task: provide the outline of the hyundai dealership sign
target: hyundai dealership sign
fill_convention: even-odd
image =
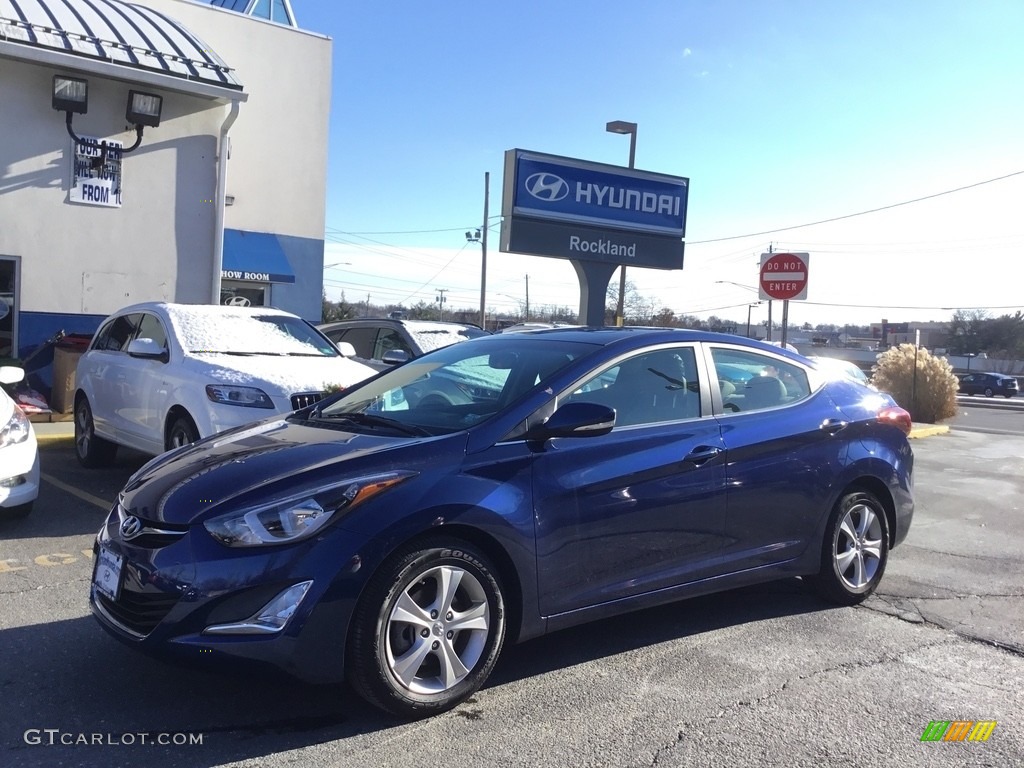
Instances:
[[[502,251],[668,269],[681,268],[689,181],[685,178],[521,150],[508,150],[506,154],[503,204]]]

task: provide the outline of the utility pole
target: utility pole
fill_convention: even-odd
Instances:
[[[525,276],[525,313],[524,322],[529,322],[529,276],[527,273]]]
[[[766,331],[766,341],[772,341],[772,300],[768,299],[768,315]],[[771,242],[768,247],[768,252],[769,254],[773,253],[773,245]]]
[[[443,313],[443,306],[446,302],[446,298],[444,294],[449,290],[447,289],[437,289],[437,300],[439,307],[440,320],[444,320]]]

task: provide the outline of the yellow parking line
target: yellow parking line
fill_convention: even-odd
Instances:
[[[55,478],[45,473],[40,473],[41,479],[58,488],[82,500],[92,504],[108,512],[113,505],[113,502],[94,496]]]
[[[50,434],[46,433],[41,433],[37,431],[36,434],[36,438],[37,442],[74,441],[74,435],[70,433],[65,434],[59,433]]]

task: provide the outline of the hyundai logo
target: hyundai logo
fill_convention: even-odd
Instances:
[[[569,192],[569,186],[565,180],[554,174],[546,172],[539,172],[531,175],[525,180],[525,188],[530,195],[539,200],[547,202],[556,202],[566,197]]]
[[[140,535],[143,529],[142,521],[137,516],[129,516],[123,520],[119,529],[122,536],[125,540],[130,540]]]

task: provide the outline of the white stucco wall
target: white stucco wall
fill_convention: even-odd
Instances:
[[[187,0],[141,0],[141,4],[155,8],[180,22],[205,41],[235,71],[249,97],[241,106],[238,118],[231,130],[231,152],[227,176],[227,194],[234,196],[234,204],[226,209],[226,227],[324,240],[332,44],[331,38]]]
[[[52,76],[62,70],[0,58],[0,194],[0,255],[21,256],[21,307],[22,311],[106,314],[134,301],[168,298],[191,302],[208,300],[212,270],[216,135],[227,108],[208,100],[147,88],[164,96],[161,126],[147,129],[141,147],[123,159],[123,205],[118,209],[68,203],[73,161],[73,144],[65,129],[64,114],[51,109]],[[134,129],[125,130],[124,112],[130,84],[89,75],[89,113],[75,116],[73,126],[77,134],[119,140],[129,147],[135,140]]]
[[[123,160],[123,206],[117,209],[68,203],[74,153],[61,113],[50,108],[53,74],[83,75],[89,82],[89,113],[74,116],[76,133],[133,144],[136,135],[123,116],[134,70],[123,68],[124,81],[75,71],[75,59],[69,56],[66,68],[0,57],[0,255],[19,259],[17,312],[47,315],[105,315],[133,302],[158,299],[200,303],[210,302],[213,275],[218,136],[230,108],[228,103],[149,86],[135,86],[164,96],[161,125],[145,130],[142,146]],[[248,97],[231,129],[226,191],[235,203],[225,209],[224,227],[282,235],[297,282],[272,286],[272,302],[312,320],[319,319],[324,237],[332,43],[329,38],[185,0],[137,0],[184,24],[233,68]],[[31,346],[54,330],[37,317],[22,323],[22,346]],[[52,326],[74,325],[73,320],[53,320]]]

